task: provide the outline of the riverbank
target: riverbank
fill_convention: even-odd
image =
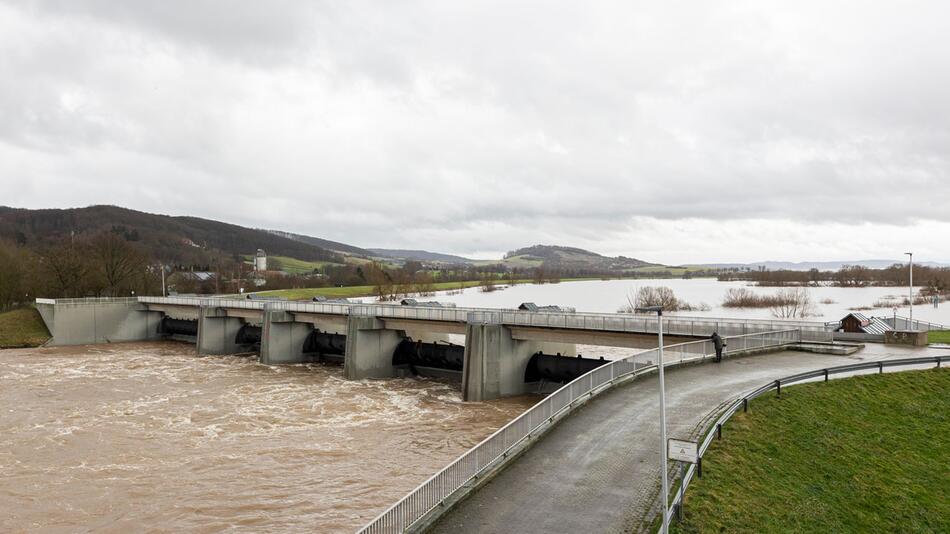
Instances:
[[[38,312],[35,308],[24,308],[0,313],[0,349],[11,348],[22,348],[37,347],[45,343],[51,336]]]
[[[672,526],[672,533],[754,532],[950,532],[950,502],[945,497],[950,471],[950,437],[941,430],[950,427],[950,400],[945,393],[950,386],[950,369],[930,370],[870,375],[784,388],[781,397],[770,395],[753,401],[748,413],[738,413],[724,429],[722,441],[715,441],[703,459],[703,479],[696,479],[687,491],[684,522]]]

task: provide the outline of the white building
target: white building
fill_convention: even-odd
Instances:
[[[255,256],[254,263],[254,270],[257,271],[262,272],[267,270],[267,260],[266,253],[262,249],[258,249]]]

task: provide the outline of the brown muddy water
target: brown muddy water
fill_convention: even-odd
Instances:
[[[0,353],[0,532],[220,532],[352,532],[465,451],[538,400],[529,396],[482,403],[462,403],[458,385],[426,379],[344,381],[340,365],[263,366],[247,356],[198,357],[192,345],[169,342],[9,350]]]

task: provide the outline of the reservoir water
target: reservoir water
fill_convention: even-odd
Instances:
[[[192,345],[166,342],[0,351],[0,532],[304,532],[352,532],[538,399],[529,396],[482,403],[462,403],[457,385],[426,379],[345,381],[340,366],[324,365],[263,366],[247,356],[198,357]]]
[[[627,303],[627,296],[642,286],[665,286],[671,288],[677,297],[695,306],[705,304],[709,306],[709,310],[680,312],[679,315],[773,319],[768,308],[723,308],[722,303],[728,288],[747,288],[758,294],[773,294],[782,288],[752,286],[745,282],[720,282],[715,279],[698,278],[694,279],[641,279],[576,281],[551,284],[521,284],[487,293],[478,288],[470,288],[460,291],[443,291],[432,297],[419,297],[423,300],[430,299],[454,303],[466,307],[513,308],[524,302],[534,302],[540,305],[558,305],[574,307],[578,312],[592,312],[613,313]],[[879,301],[899,301],[907,296],[907,287],[877,287],[849,288],[821,286],[807,288],[814,306],[815,315],[807,319],[818,321],[833,321],[841,319],[854,308],[869,308]],[[930,305],[914,305],[914,318],[950,326],[950,302],[943,302],[936,308]],[[860,310],[866,315],[884,317],[894,314],[892,306]],[[906,317],[909,311],[907,306],[900,305],[897,314]]]

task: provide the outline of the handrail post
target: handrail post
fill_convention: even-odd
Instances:
[[[829,372],[827,368],[825,369],[824,370],[824,381],[827,382],[829,381]]]
[[[722,439],[722,425],[721,423],[717,423],[717,439],[720,440]]]
[[[746,397],[747,398],[743,398],[743,412],[748,412],[748,398]]]
[[[777,393],[777,397],[778,395],[780,398],[781,392],[781,382],[780,380],[776,380],[775,383]]]

